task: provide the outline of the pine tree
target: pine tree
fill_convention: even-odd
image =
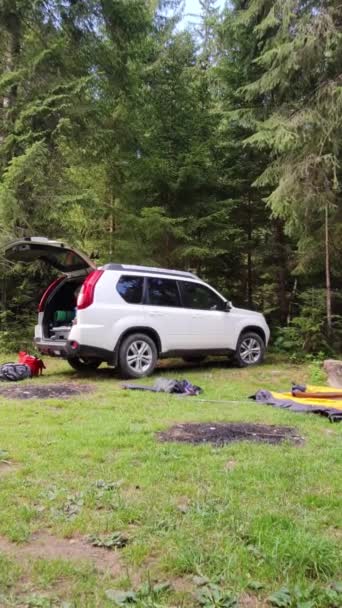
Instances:
[[[241,14],[241,20],[246,23],[252,23],[259,46],[259,53],[255,62],[260,75],[244,87],[245,100],[260,104],[263,99],[268,114],[255,125],[254,132],[247,141],[258,149],[269,151],[272,160],[256,181],[257,186],[272,188],[267,200],[275,215],[285,220],[287,232],[297,239],[299,252],[298,269],[306,271],[319,255],[326,261],[321,265],[325,271],[328,332],[332,325],[330,276],[339,260],[332,255],[331,240],[335,241],[335,226],[339,226],[342,212],[340,190],[340,162],[341,98],[340,89],[341,25],[339,4],[333,1],[319,2],[301,2],[297,0],[253,0]]]
[[[282,235],[281,222],[272,220],[263,199],[268,193],[267,188],[257,189],[253,183],[268,165],[268,155],[245,145],[245,139],[252,135],[257,124],[262,120],[265,110],[263,104],[247,103],[243,91],[258,72],[254,62],[258,55],[258,44],[251,25],[241,18],[242,8],[247,3],[237,0],[233,7],[226,10],[223,22],[219,30],[220,52],[220,60],[217,67],[218,87],[219,92],[217,103],[221,117],[221,123],[218,135],[218,145],[224,159],[223,171],[230,195],[236,202],[236,211],[232,219],[235,225],[241,228],[241,266],[245,299],[250,307],[254,304],[264,308],[279,322],[286,322],[288,311],[288,296],[287,292],[288,274],[287,244]],[[270,246],[272,250],[271,260],[268,254]]]

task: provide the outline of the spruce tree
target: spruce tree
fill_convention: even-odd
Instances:
[[[270,163],[255,182],[258,186],[271,189],[267,201],[274,215],[284,219],[288,233],[294,236],[298,243],[298,270],[306,272],[314,265],[320,265],[325,272],[327,325],[330,332],[332,323],[331,300],[331,272],[334,276],[338,260],[330,244],[336,240],[341,220],[340,171],[341,149],[340,143],[341,119],[340,64],[342,51],[340,9],[336,1],[314,2],[301,2],[297,0],[252,0],[239,16],[241,22],[253,25],[253,31],[260,48],[254,65],[260,73],[243,88],[245,102],[260,104],[263,99],[266,115],[255,124],[254,132],[247,141],[258,150],[270,153]]]

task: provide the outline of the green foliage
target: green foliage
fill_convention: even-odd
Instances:
[[[136,591],[132,590],[125,591],[118,589],[106,589],[105,594],[106,598],[111,601],[117,606],[125,607],[126,606],[133,605],[137,608],[161,608],[160,600],[162,595],[170,589],[170,582],[165,582],[153,584],[148,579],[147,583],[141,585]]]
[[[26,604],[28,608],[52,608],[53,606],[52,600],[48,597],[37,593],[34,593],[29,596],[26,601],[27,602]]]
[[[0,185],[0,225],[11,231],[15,228],[19,217],[23,228],[31,228],[30,224],[32,216],[32,212],[37,205],[41,189],[45,189],[45,183],[44,175],[48,167],[47,150],[42,141],[40,141],[27,148],[23,154],[12,159],[4,173]]]
[[[199,604],[205,608],[238,608],[238,602],[236,598],[232,593],[224,591],[217,585],[213,583],[209,583],[205,585],[200,587],[196,594],[196,598]]]
[[[338,608],[341,604],[342,587],[340,583],[333,583],[330,587],[322,588],[315,586],[308,587],[304,589],[296,586],[294,589],[283,588],[278,591],[271,594],[268,599],[270,605],[279,608]]]
[[[122,548],[126,546],[128,542],[128,538],[120,532],[116,532],[105,536],[91,535],[88,540],[91,545],[98,547],[103,547],[109,549],[118,548]]]
[[[0,247],[13,238],[36,234],[64,240],[95,256],[99,263],[111,260],[193,269],[239,305],[266,310],[272,327],[287,324],[291,299],[292,272],[300,278],[302,291],[324,287],[326,270],[324,221],[328,212],[330,267],[334,290],[341,289],[340,244],[342,235],[341,183],[341,138],[342,90],[339,76],[342,53],[339,8],[334,1],[301,3],[296,0],[233,0],[221,14],[215,0],[201,0],[201,17],[196,27],[183,28],[180,22],[182,6],[181,0],[150,1],[65,1],[37,2],[5,0],[0,7]],[[25,343],[34,321],[30,314],[51,277],[46,268],[8,268],[0,253],[1,279],[1,349]],[[327,350],[325,332],[315,311],[310,315],[300,313],[277,341],[295,345],[297,331],[301,337],[301,350]],[[334,297],[333,310],[336,336],[341,306]]]
[[[15,315],[10,311],[0,312],[0,353],[18,352],[20,350],[24,350],[33,354],[34,349],[32,340],[34,332],[34,312],[29,311],[26,315],[21,313],[20,319],[16,319]]]
[[[309,367],[310,371],[310,382],[315,385],[322,385],[326,384],[326,374],[323,369],[322,362],[323,356],[324,358],[324,353],[320,353],[318,354],[319,360],[315,360],[311,363]]]
[[[325,292],[322,290],[312,289],[303,292],[299,297],[299,310],[298,315],[293,318],[287,327],[278,329],[274,345],[277,351],[291,353],[298,356],[313,355],[330,355],[340,348],[341,334],[341,319],[338,315],[334,317],[333,335],[329,337],[327,331],[325,316]]]
[[[284,219],[287,231],[298,241],[300,250],[305,246],[305,241],[311,234],[316,242],[324,242],[324,233],[318,228],[323,224],[325,205],[329,207],[330,237],[334,239],[335,229],[341,220],[340,185],[340,166],[341,100],[339,78],[339,63],[342,51],[339,12],[333,1],[323,5],[318,2],[304,4],[289,0],[277,0],[269,1],[252,0],[248,8],[240,13],[239,20],[246,27],[252,27],[259,40],[257,55],[254,62],[258,69],[256,73],[242,89],[246,104],[258,104],[264,100],[265,113],[254,128],[254,132],[246,139],[246,144],[269,152],[269,160],[264,170],[255,181],[255,185],[269,189],[266,200],[275,215]],[[338,253],[331,247],[332,266],[337,262]]]

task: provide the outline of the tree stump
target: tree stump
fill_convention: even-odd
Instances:
[[[325,360],[323,367],[327,374],[328,378],[328,382],[329,386],[337,388],[342,388],[342,361],[338,360]]]

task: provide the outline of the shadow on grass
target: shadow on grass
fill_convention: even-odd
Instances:
[[[221,359],[210,359],[197,363],[189,363],[176,359],[170,359],[160,360],[156,368],[151,377],[152,379],[157,376],[171,373],[185,375],[189,373],[204,371],[211,369],[218,369],[237,368],[238,366],[232,361],[223,358]],[[77,371],[72,369],[68,370],[56,370],[53,376],[68,378],[69,380],[86,379],[102,380],[107,381],[111,379],[122,380],[120,373],[118,368],[114,368],[103,365],[96,370],[91,370]]]

